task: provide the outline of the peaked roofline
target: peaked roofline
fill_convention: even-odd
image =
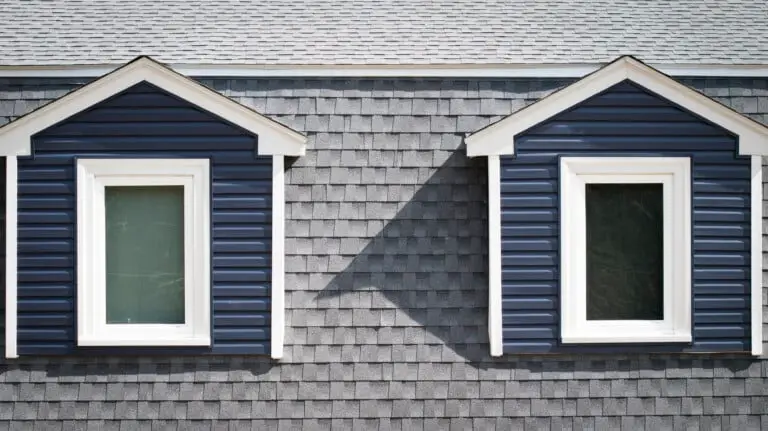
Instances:
[[[129,88],[142,82],[147,82],[208,112],[242,128],[258,136],[258,154],[263,155],[275,155],[298,156],[304,155],[307,137],[185,76],[146,56],[139,56],[121,67],[84,86],[77,89],[5,125],[0,128],[0,156],[13,155],[31,155],[31,137],[36,134]]]
[[[467,156],[483,156],[515,154],[515,139],[517,135],[567,110],[589,98],[623,81],[628,80],[739,136],[739,155],[768,155],[768,127],[676,81],[668,76],[630,56],[623,56],[568,86],[466,137]]]

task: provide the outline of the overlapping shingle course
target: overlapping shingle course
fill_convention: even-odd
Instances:
[[[381,65],[593,63],[610,61],[620,55],[632,54],[647,62],[669,64],[768,64],[768,2],[747,0],[684,0],[680,1],[582,0],[565,1],[453,0],[295,0],[248,1],[240,0],[135,0],[1,0],[0,5],[0,65],[44,65],[121,64],[138,55],[150,55],[162,62],[190,64],[285,65]]]

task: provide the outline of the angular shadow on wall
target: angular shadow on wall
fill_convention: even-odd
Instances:
[[[656,376],[693,369],[711,373],[714,368],[742,374],[760,366],[760,360],[742,355],[721,355],[715,358],[705,356],[665,354],[595,355],[510,355],[491,357],[488,336],[487,164],[485,158],[468,159],[461,147],[431,176],[373,238],[365,238],[367,244],[356,256],[346,255],[352,261],[317,295],[316,301],[339,296],[341,307],[369,314],[360,320],[371,324],[352,322],[355,327],[370,326],[373,338],[363,343],[412,347],[412,358],[393,358],[393,362],[467,362],[480,369],[504,369],[519,373],[579,373],[583,376],[604,376],[606,372],[625,373],[638,372]],[[369,309],[353,297],[359,292],[374,292]]]
[[[487,329],[487,179],[485,158],[467,159],[463,147],[455,151],[443,165],[439,167],[426,182],[422,182],[410,200],[405,202],[393,218],[384,221],[385,226],[375,237],[363,239],[369,243],[355,256],[344,256],[353,260],[318,294],[317,299],[339,296],[342,309],[350,293],[375,291],[369,313],[380,318],[381,325],[372,327],[377,338],[365,344],[413,345],[415,350],[428,349],[429,360],[446,360],[445,346],[467,362],[490,362]],[[386,181],[387,195],[398,189],[396,179]],[[369,197],[366,205],[377,206]],[[370,217],[371,211],[366,209],[366,217]]]

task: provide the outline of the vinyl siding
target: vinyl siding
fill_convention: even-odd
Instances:
[[[34,137],[32,157],[19,159],[19,225],[18,350],[20,355],[92,353],[108,349],[76,348],[76,190],[74,165],[77,157],[132,158],[207,158],[211,159],[212,223],[212,346],[208,348],[173,349],[114,349],[115,353],[164,352],[269,354],[271,215],[271,157],[256,157],[256,142],[253,136],[151,86],[142,83]]]
[[[750,319],[749,315],[750,259],[750,158],[737,156],[736,138],[655,95],[628,83],[621,83],[602,93],[520,135],[516,140],[516,155],[501,158],[503,340],[505,353],[541,353],[636,351],[749,351]],[[560,344],[559,281],[560,260],[559,227],[559,172],[558,161],[560,156],[627,156],[692,157],[693,261],[693,341],[692,345],[666,344],[630,346],[618,345],[591,346],[565,345]]]

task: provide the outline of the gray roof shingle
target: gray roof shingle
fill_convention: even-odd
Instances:
[[[350,65],[507,64],[592,63],[609,61],[620,55],[631,54],[647,62],[659,64],[768,64],[768,2],[749,0],[706,0],[654,1],[610,0],[532,1],[510,0],[253,0],[133,0],[0,0],[0,65],[70,65],[121,64],[138,55],[150,55],[163,62],[180,64],[295,65]]]

